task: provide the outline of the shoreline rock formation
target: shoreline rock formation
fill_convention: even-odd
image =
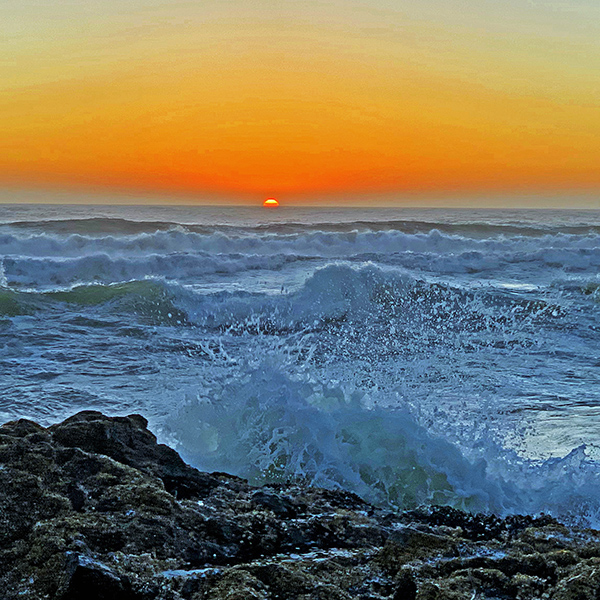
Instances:
[[[430,507],[398,514],[371,506],[350,492],[320,489],[295,483],[253,487],[240,478],[220,473],[205,474],[187,465],[172,448],[158,444],[142,416],[108,417],[96,411],[85,411],[48,428],[23,419],[0,426],[0,599],[94,600],[275,600],[414,600],[509,599],[597,600],[600,596],[600,532],[566,527],[550,517],[472,515],[447,507]]]

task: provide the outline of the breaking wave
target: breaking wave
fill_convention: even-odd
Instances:
[[[197,233],[177,227],[125,235],[108,234],[100,237],[71,233],[66,235],[32,232],[26,234],[0,233],[0,255],[3,259],[4,278],[9,286],[36,287],[64,286],[91,282],[112,283],[147,277],[160,277],[183,282],[196,282],[208,275],[242,273],[246,271],[277,271],[295,263],[316,261],[315,266],[334,260],[361,262],[368,261],[440,276],[465,276],[527,278],[534,282],[541,276],[547,278],[549,270],[559,273],[582,273],[600,267],[600,234],[577,235],[556,233],[539,236],[490,237],[474,239],[433,229],[420,233],[408,233],[396,230],[366,231],[313,231],[305,233],[252,235],[248,233]]]
[[[379,505],[401,509],[433,502],[501,514],[546,512],[574,522],[600,525],[600,435],[588,424],[597,422],[600,399],[598,373],[600,225],[539,220],[452,222],[442,219],[314,221],[187,223],[161,209],[153,219],[115,218],[5,219],[0,228],[0,372],[6,389],[0,401],[1,415],[53,419],[90,407],[116,412],[145,412],[160,435],[199,468],[232,472],[257,482],[291,480],[348,489]]]
[[[587,455],[585,446],[574,449],[568,456],[539,461],[525,459],[499,445],[490,434],[479,434],[468,448],[462,448],[419,424],[407,406],[395,398],[394,407],[379,407],[356,391],[349,392],[338,386],[302,379],[291,379],[277,366],[267,362],[256,367],[240,378],[219,389],[204,390],[167,421],[168,438],[188,461],[203,469],[229,472],[248,478],[253,482],[299,481],[325,487],[348,489],[377,505],[406,509],[425,504],[440,504],[503,515],[515,513],[548,513],[570,522],[598,526],[600,522],[600,466]]]

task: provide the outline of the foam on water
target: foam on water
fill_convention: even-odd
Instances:
[[[297,480],[321,486],[351,490],[373,503],[407,509],[423,504],[447,504],[469,510],[502,514],[547,512],[568,521],[600,525],[597,500],[600,489],[599,465],[588,456],[583,445],[565,457],[538,461],[528,460],[498,445],[492,436],[477,439],[476,448],[460,448],[419,424],[409,409],[396,396],[394,406],[383,408],[372,406],[373,397],[367,400],[356,391],[349,393],[342,387],[328,387],[322,383],[290,379],[276,366],[266,362],[247,372],[246,377],[187,403],[167,422],[177,448],[188,460],[206,469],[235,473],[258,483]]]
[[[109,222],[108,233],[93,235],[67,232],[62,234],[25,230],[0,232],[0,256],[2,260],[2,281],[13,287],[41,287],[64,286],[93,282],[112,283],[152,277],[161,277],[181,282],[196,282],[207,276],[234,276],[250,271],[277,272],[295,264],[314,263],[321,266],[332,260],[362,262],[369,260],[436,276],[488,279],[501,273],[508,277],[547,283],[549,274],[572,273],[587,273],[600,267],[600,233],[588,231],[580,235],[556,232],[535,236],[522,235],[482,237],[482,232],[474,228],[469,238],[451,232],[443,233],[436,229],[413,233],[395,230],[296,231],[292,233],[256,233],[256,228],[237,228],[235,233],[224,233],[221,228],[203,226],[204,234],[182,226],[131,233],[131,225],[118,235],[115,223]]]
[[[599,311],[600,219],[537,214],[461,218],[430,213],[409,218],[375,219],[370,215],[340,213],[338,221],[304,213],[264,223],[255,218],[209,220],[162,208],[137,219],[125,210],[86,218],[74,208],[72,220],[62,212],[0,216],[0,374],[5,386],[0,412],[5,419],[26,416],[48,423],[88,407],[115,413],[144,412],[160,435],[199,468],[232,472],[257,482],[295,480],[352,490],[370,501],[400,509],[433,502],[499,513],[543,511],[575,521],[599,524],[600,466],[596,461],[600,439]]]

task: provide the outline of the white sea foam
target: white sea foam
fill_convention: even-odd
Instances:
[[[432,502],[501,513],[543,511],[576,521],[600,524],[597,407],[600,403],[598,366],[600,234],[599,220],[586,224],[588,216],[528,214],[524,217],[439,217],[430,212],[414,220],[393,216],[387,221],[342,213],[339,218],[300,214],[286,221],[283,210],[264,224],[258,219],[209,221],[162,208],[140,222],[123,208],[123,219],[101,215],[90,219],[73,207],[74,220],[55,210],[49,219],[39,207],[21,218],[0,218],[0,374],[4,385],[0,413],[6,419],[24,415],[48,423],[86,407],[114,413],[144,412],[155,429],[198,467],[236,472],[256,482],[299,478],[315,484],[349,489],[374,502],[400,507]]]
[[[492,277],[502,271],[515,278],[548,277],[548,272],[585,273],[600,266],[600,235],[594,234],[581,236],[557,234],[534,237],[521,236],[475,239],[441,233],[434,229],[426,233],[410,234],[398,231],[336,232],[309,231],[304,233],[255,235],[248,233],[228,235],[218,231],[210,234],[202,234],[178,228],[130,235],[85,236],[80,234],[0,233],[0,256],[4,256],[4,268],[7,281],[17,286],[67,285],[92,281],[107,283],[140,279],[147,276],[164,277],[179,281],[195,281],[207,274],[231,274],[254,270],[276,271],[293,262],[341,260],[356,261],[371,260],[378,263],[394,265],[420,272],[446,276]]]
[[[527,460],[502,447],[491,437],[478,440],[479,458],[469,458],[467,451],[432,433],[418,423],[398,397],[389,408],[368,407],[358,392],[349,393],[340,387],[329,387],[320,382],[288,379],[280,367],[266,362],[246,373],[245,377],[185,404],[167,423],[177,448],[188,460],[202,468],[230,472],[249,478],[254,482],[299,480],[326,487],[348,489],[375,503],[409,509],[420,504],[448,504],[469,510],[501,514],[546,512],[571,521],[599,525],[598,499],[600,492],[600,466],[589,458],[583,445],[564,458],[541,461]]]

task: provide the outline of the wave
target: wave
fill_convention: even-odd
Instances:
[[[411,219],[335,221],[262,223],[253,225],[209,224],[183,223],[178,221],[140,220],[112,217],[92,217],[84,218],[7,221],[0,224],[1,229],[11,229],[59,234],[76,234],[100,237],[107,235],[123,236],[179,229],[187,232],[208,235],[216,233],[256,236],[272,234],[287,235],[317,232],[330,233],[341,233],[396,232],[408,234],[426,234],[436,231],[448,235],[454,235],[471,238],[500,237],[541,237],[547,235],[573,235],[577,236],[600,235],[600,225],[592,224],[587,225],[581,224],[565,225],[534,223],[496,223],[485,221],[467,221],[451,223],[444,221],[428,221]]]
[[[171,229],[178,225],[174,222],[148,221],[140,221],[110,217],[92,217],[90,218],[56,219],[36,220],[24,220],[9,222],[5,222],[0,225],[1,229],[8,229],[27,230],[33,232],[39,232],[59,234],[78,234],[99,237],[109,234],[131,235],[146,232],[151,232]]]
[[[149,280],[142,280],[110,285],[96,284],[76,286],[67,289],[42,292],[30,291],[17,291],[0,287],[0,315],[11,317],[21,315],[33,314],[39,311],[56,310],[62,313],[64,304],[80,310],[86,307],[102,307],[114,314],[115,313],[134,315],[143,322],[160,325],[183,325],[188,322],[186,314],[174,304],[175,296],[172,289],[161,282]]]
[[[404,344],[401,336],[423,334],[446,336],[455,331],[469,332],[503,330],[511,337],[522,333],[524,326],[533,327],[541,321],[549,322],[565,315],[565,309],[560,305],[539,297],[495,288],[468,289],[418,279],[406,273],[382,268],[372,264],[352,265],[340,263],[316,269],[297,290],[288,293],[270,294],[230,291],[207,294],[198,294],[189,289],[178,295],[177,305],[187,314],[190,321],[205,329],[233,333],[283,333],[291,331],[321,331],[344,327],[367,332],[367,338],[356,341],[357,347],[375,340],[381,345],[390,338]]]
[[[34,312],[34,308],[31,303],[27,301],[26,296],[22,293],[3,288],[0,287],[0,316],[7,317],[13,317],[23,315],[31,314]]]
[[[343,233],[352,232],[380,232],[395,231],[408,234],[426,234],[436,231],[448,235],[472,238],[507,237],[540,237],[548,235],[574,235],[578,236],[595,235],[600,235],[600,225],[570,225],[512,224],[481,222],[465,222],[453,223],[430,221],[406,220],[374,221],[359,220],[350,222],[323,222],[307,224],[290,222],[286,223],[264,224],[256,227],[257,232],[284,234],[293,234],[308,231],[337,232]]]
[[[43,257],[7,256],[0,263],[0,286],[15,288],[43,290],[92,283],[116,283],[152,278],[189,284],[202,283],[212,276],[230,277],[236,275],[238,285],[244,285],[242,275],[260,271],[271,279],[281,271],[279,286],[290,287],[298,277],[285,276],[289,267],[295,267],[303,272],[328,264],[343,263],[351,265],[370,263],[412,274],[418,278],[426,275],[438,279],[444,276],[469,278],[475,283],[492,285],[500,273],[506,280],[523,281],[534,288],[537,283],[543,286],[564,280],[565,290],[587,285],[585,277],[592,278],[600,266],[600,249],[578,249],[570,250],[549,248],[535,251],[506,253],[473,251],[454,253],[436,253],[398,252],[385,254],[361,253],[339,260],[312,255],[288,253],[256,254],[230,253],[217,254],[205,252],[160,254],[150,253],[134,256],[100,253],[74,257]]]
[[[469,452],[428,431],[397,398],[394,408],[368,407],[360,393],[308,379],[290,378],[286,369],[272,358],[218,389],[201,389],[197,398],[184,404],[166,423],[163,434],[189,462],[203,469],[231,472],[257,483],[299,480],[319,486],[351,490],[377,505],[408,509],[424,504],[444,504],[468,510],[500,514],[545,512],[569,521],[595,525],[600,515],[600,466],[589,458],[583,445],[564,458],[537,462],[524,459],[498,445],[491,436],[472,439],[477,455],[469,458]]]
[[[24,288],[34,287],[40,290],[56,287],[65,287],[90,283],[101,283],[108,284],[153,278],[184,282],[200,282],[205,276],[214,274],[229,275],[246,271],[266,270],[277,271],[294,262],[310,261],[311,257],[281,254],[269,256],[232,254],[228,255],[217,255],[206,253],[194,253],[148,254],[141,256],[112,256],[101,253],[78,257],[69,258],[9,257],[5,258],[2,264],[5,286]]]
[[[438,332],[490,330],[496,327],[518,331],[517,322],[557,318],[565,313],[561,306],[534,296],[530,300],[526,295],[488,288],[473,290],[418,279],[405,272],[387,269],[368,263],[357,265],[334,263],[314,270],[296,290],[276,293],[250,292],[242,290],[213,292],[201,291],[163,277],[149,277],[117,283],[94,282],[44,290],[0,288],[3,294],[3,314],[25,314],[57,302],[85,306],[109,306],[111,310],[139,314],[142,318],[152,315],[170,322],[190,323],[207,330],[234,333],[279,333],[330,329],[344,325],[369,330],[369,338],[382,333],[392,322],[406,334],[417,329]],[[580,295],[590,294],[589,285],[580,287]],[[80,267],[75,260],[71,265],[77,273]],[[64,278],[71,279],[67,268]],[[84,261],[85,268],[90,268],[89,262]]]
[[[426,233],[409,234],[396,231],[331,233],[317,232],[288,235],[271,234],[260,236],[191,233],[178,228],[125,236],[92,237],[76,234],[62,236],[45,233],[22,235],[11,233],[0,234],[0,257],[3,261],[4,277],[13,286],[65,285],[90,282],[118,282],[150,276],[189,281],[213,273],[237,273],[247,270],[278,270],[293,262],[315,260],[330,261],[339,260],[362,262],[369,260],[418,272],[442,275],[496,275],[504,271],[510,277],[547,278],[549,270],[576,273],[595,272],[600,266],[600,236],[547,235],[539,238],[523,237],[473,240],[454,235],[445,235],[436,230]]]

